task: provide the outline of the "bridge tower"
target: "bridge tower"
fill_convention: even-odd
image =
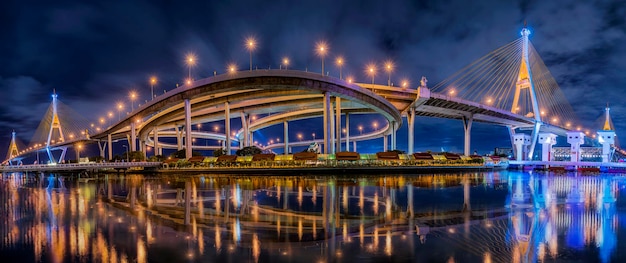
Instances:
[[[528,90],[532,106],[533,116],[535,120],[535,124],[531,136],[531,144],[527,157],[521,159],[532,159],[533,153],[537,142],[539,130],[541,125],[541,115],[539,110],[538,103],[532,76],[532,71],[530,67],[529,54],[529,36],[531,33],[529,29],[527,29],[525,25],[521,32],[522,38],[522,56],[518,79],[515,86],[516,87],[511,112],[518,114],[519,107],[520,93],[524,90]],[[509,130],[512,138],[515,133],[514,128],[510,127]]]
[[[602,130],[598,131],[598,139],[602,146],[602,162],[609,162],[611,159],[611,146],[615,144],[615,140],[616,134],[611,124],[610,113],[610,109],[607,103],[607,107],[605,109],[605,121]]]
[[[17,146],[16,139],[16,133],[14,130],[12,133],[11,141],[10,143],[8,152],[6,156],[7,161],[8,161],[11,165],[14,158],[19,155],[19,150]],[[19,165],[19,160],[18,163]]]
[[[56,162],[52,154],[50,147],[53,133],[54,133],[55,129],[59,132],[59,142],[64,142],[65,140],[62,127],[60,121],[58,114],[58,102],[57,98],[58,96],[55,91],[53,91],[52,100],[52,119],[49,130],[46,143],[46,151],[51,162]],[[63,160],[66,152],[67,148],[63,148],[63,151],[59,160],[59,161]]]

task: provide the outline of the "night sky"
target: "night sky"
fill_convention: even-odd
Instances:
[[[31,139],[51,100],[49,96],[55,88],[61,101],[94,122],[113,109],[118,101],[127,101],[129,90],[138,90],[143,101],[150,97],[149,77],[154,74],[160,79],[156,91],[171,90],[186,77],[185,54],[192,52],[197,55],[199,63],[192,71],[197,79],[225,71],[227,63],[236,63],[240,69],[248,68],[248,55],[243,40],[250,35],[257,38],[258,48],[253,54],[254,68],[278,68],[284,56],[291,58],[290,68],[319,72],[320,62],[314,51],[316,41],[325,40],[330,46],[326,69],[333,76],[339,75],[331,60],[341,54],[345,59],[344,75],[353,75],[357,81],[368,82],[362,70],[368,62],[381,63],[388,59],[394,60],[397,67],[391,78],[407,78],[418,84],[420,76],[426,76],[432,86],[483,55],[518,38],[525,19],[533,33],[530,39],[573,106],[582,123],[590,129],[600,129],[599,119],[607,102],[611,104],[612,114],[618,136],[626,129],[626,98],[623,94],[626,80],[626,1],[439,1],[327,1],[180,1],[106,1],[100,4],[89,1],[7,1],[0,2],[0,95],[3,99],[0,109],[0,156],[6,152],[12,129],[25,144]],[[462,151],[463,130],[461,122],[418,117],[416,128],[416,150],[441,150]],[[498,146],[509,146],[508,135],[504,127],[474,124],[472,147],[484,154]],[[406,125],[398,138],[399,148],[406,147]],[[383,75],[376,77],[379,84],[387,83]]]

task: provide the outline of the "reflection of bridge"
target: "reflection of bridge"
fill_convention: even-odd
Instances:
[[[553,78],[528,40],[530,32],[524,27],[521,38],[487,55],[431,89],[424,77],[416,88],[358,83],[313,73],[288,70],[266,70],[234,71],[190,82],[155,98],[131,112],[107,128],[90,128],[73,138],[63,135],[62,116],[58,113],[56,95],[53,99],[45,142],[31,142],[31,147],[16,154],[9,150],[8,160],[22,157],[45,149],[50,161],[63,160],[66,147],[82,145],[82,140],[98,142],[102,157],[108,148],[108,159],[113,157],[112,145],[114,140],[127,139],[129,151],[141,151],[145,153],[148,146],[153,147],[155,154],[162,153],[163,148],[185,149],[186,157],[190,159],[193,149],[215,149],[223,146],[193,145],[194,138],[221,141],[228,155],[233,149],[256,145],[252,132],[268,127],[282,124],[284,131],[281,141],[264,147],[266,149],[281,149],[287,154],[292,146],[302,146],[314,141],[291,141],[295,135],[289,132],[289,123],[296,120],[322,117],[323,135],[314,142],[321,142],[324,153],[332,154],[341,151],[356,151],[356,141],[383,137],[383,150],[397,149],[396,131],[406,122],[408,129],[408,153],[414,152],[415,116],[423,116],[461,120],[465,131],[464,155],[470,155],[472,123],[477,122],[507,126],[519,160],[524,160],[531,156],[542,131],[549,136],[564,135],[567,129],[582,129],[573,124],[571,107],[563,104],[564,100]],[[379,114],[387,121],[380,129],[356,136],[349,118],[356,114]],[[194,125],[224,122],[224,132],[192,131]],[[63,152],[60,158],[54,158],[51,151],[59,148]],[[232,119],[239,119],[241,129],[233,129]],[[176,144],[168,143],[164,138],[176,138]],[[532,130],[530,136],[519,130]],[[345,126],[345,136],[341,130]]]

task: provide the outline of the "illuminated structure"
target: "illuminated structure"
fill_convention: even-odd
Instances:
[[[15,159],[15,158],[19,156],[19,150],[17,146],[16,137],[16,132],[14,131],[13,130],[12,134],[8,152],[6,156],[7,156],[8,163],[13,166],[13,162],[14,158],[18,163],[19,165],[21,162],[21,160]]]
[[[553,161],[554,159],[552,151],[552,147],[556,144],[556,135],[552,133],[539,133],[538,138],[539,141],[542,146],[542,155],[541,160],[544,161]]]
[[[607,104],[605,111],[605,121],[602,130],[598,131],[598,139],[602,146],[602,162],[609,162],[611,159],[611,149],[615,144],[615,140],[616,134],[612,125],[611,124],[610,113],[610,109]]]
[[[577,131],[571,131],[567,132],[567,141],[570,145],[570,161],[573,162],[579,162],[580,160],[581,153],[580,152],[580,145],[584,143],[584,138],[585,136],[583,132]]]

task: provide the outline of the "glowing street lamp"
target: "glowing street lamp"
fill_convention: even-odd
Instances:
[[[409,81],[407,79],[403,79],[401,82],[402,89],[403,88],[405,89],[408,88],[409,84]]]
[[[153,100],[155,96],[154,93],[154,86],[156,85],[157,81],[157,80],[156,76],[152,76],[150,77],[151,93],[151,100]]]
[[[344,60],[343,57],[340,56],[336,58],[336,64],[339,69],[339,74],[341,80],[342,78],[342,68],[344,64]]]
[[[121,119],[121,115],[120,115],[122,111],[124,108],[124,106],[122,102],[119,102],[117,106],[118,110],[118,121],[122,120]]]
[[[316,136],[316,134],[314,133],[312,133],[313,140],[315,140]]]
[[[191,68],[196,65],[197,60],[196,59],[195,55],[192,53],[188,53],[185,60],[186,64],[188,67],[188,79],[192,80],[191,73]]]
[[[247,37],[245,41],[246,48],[249,52],[250,56],[250,71],[252,71],[252,50],[253,52],[256,48],[256,41],[254,37]]]
[[[360,135],[362,135],[363,127],[364,126],[360,125],[359,124],[358,129],[360,133]]]
[[[373,63],[371,63],[367,65],[366,70],[367,75],[371,76],[372,80],[372,86],[374,83],[374,78],[376,74],[376,65]]]
[[[282,66],[283,64],[285,71],[288,68],[289,64],[289,58],[285,57],[282,60]]]
[[[385,71],[387,71],[388,75],[388,86],[391,86],[390,77],[392,72],[394,68],[394,65],[392,61],[389,60],[385,62]]]
[[[131,91],[129,94],[129,98],[131,103],[131,112],[134,111],[134,102],[137,98],[137,93],[135,91]]]
[[[300,133],[298,133],[297,136],[300,142],[301,140],[302,142],[303,135]]]
[[[372,124],[374,128],[374,130],[377,130],[378,126],[378,123],[377,122],[373,122],[373,124]]]
[[[237,66],[233,63],[229,64],[227,67],[227,71],[228,69],[229,74],[234,74],[237,70]]]
[[[327,44],[323,41],[319,41],[321,42],[317,42],[316,47],[316,51],[317,55],[321,57],[321,70],[322,75],[325,75],[324,66],[324,58],[328,51],[328,49]]]

